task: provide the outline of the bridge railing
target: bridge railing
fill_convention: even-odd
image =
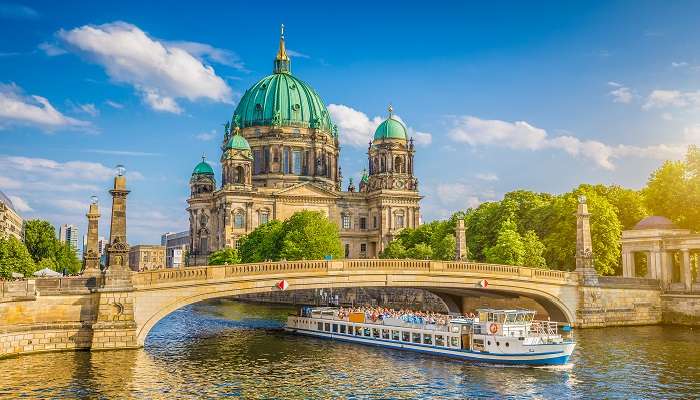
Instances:
[[[576,274],[568,272],[507,265],[492,264],[475,262],[461,262],[422,260],[358,259],[334,260],[335,261],[317,260],[287,261],[211,266],[193,267],[174,269],[166,269],[140,272],[134,275],[134,284],[138,286],[147,286],[164,283],[190,281],[199,281],[213,279],[221,279],[262,274],[285,274],[319,272],[325,272],[332,268],[335,271],[389,270],[424,271],[432,273],[451,273],[468,272],[489,275],[500,275],[528,279],[574,283],[577,278]]]

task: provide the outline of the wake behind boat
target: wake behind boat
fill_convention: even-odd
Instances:
[[[303,307],[299,316],[289,316],[285,328],[289,332],[331,339],[434,354],[473,361],[503,364],[544,365],[566,365],[576,343],[559,335],[557,322],[534,320],[535,311],[518,309],[511,310],[479,309],[473,317],[451,318],[447,316],[421,316],[368,313],[328,307],[319,308]]]

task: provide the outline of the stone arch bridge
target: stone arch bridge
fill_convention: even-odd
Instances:
[[[459,311],[464,298],[476,296],[522,296],[532,298],[544,307],[554,320],[580,327],[647,324],[661,322],[661,292],[657,281],[631,278],[599,278],[593,286],[580,272],[568,272],[471,262],[404,260],[364,260],[271,262],[267,263],[195,267],[138,272],[121,271],[118,279],[112,279],[109,272],[90,277],[46,278],[13,282],[0,282],[0,356],[14,354],[71,349],[118,349],[142,347],[151,328],[164,317],[183,306],[212,298],[278,291],[277,285],[282,279],[289,283],[288,290],[358,287],[398,287],[426,289],[440,296],[453,311]],[[483,279],[489,283],[485,288],[478,283]]]

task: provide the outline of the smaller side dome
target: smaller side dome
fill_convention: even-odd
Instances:
[[[672,221],[665,217],[661,216],[650,216],[643,219],[634,226],[633,230],[656,229],[677,229],[677,227]]]
[[[237,134],[233,135],[229,141],[226,146],[226,149],[245,150],[249,150],[251,149],[249,144],[247,140],[242,136],[240,134],[236,133]]]
[[[389,113],[388,118],[379,125],[376,130],[374,136],[374,140],[389,139],[398,139],[407,140],[407,130],[403,123],[396,118],[393,114],[393,107],[390,105],[388,109]]]
[[[205,157],[202,157],[202,161],[196,165],[196,166],[193,171],[192,175],[214,175],[214,173],[213,169],[210,164],[205,161]]]

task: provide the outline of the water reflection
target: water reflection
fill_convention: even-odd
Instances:
[[[696,398],[700,392],[700,354],[697,330],[677,327],[645,327],[587,330],[575,332],[579,345],[572,358],[572,365],[565,368],[525,368],[481,366],[437,357],[290,335],[278,330],[291,308],[255,305],[223,300],[189,306],[163,319],[150,333],[144,349],[123,351],[50,353],[0,360],[0,396],[36,398],[218,398],[226,396],[249,398],[489,398]]]

